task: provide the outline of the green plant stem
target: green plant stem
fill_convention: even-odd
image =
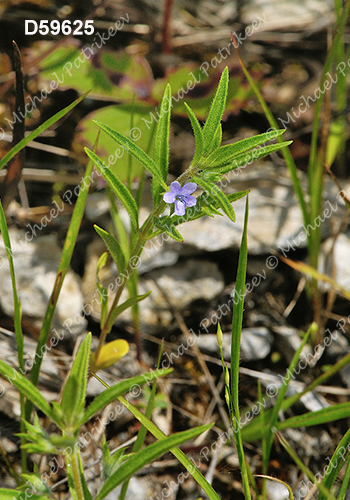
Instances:
[[[75,489],[77,500],[84,500],[84,496],[83,487],[81,481],[79,467],[79,461],[77,452],[74,447],[74,449],[71,460],[70,461],[72,476],[73,481]]]
[[[30,376],[31,383],[36,386],[38,382],[42,360],[46,349],[46,344],[50,331],[51,325],[57,302],[63,283],[66,274],[68,270],[83,216],[91,179],[93,167],[93,162],[89,161],[84,177],[81,184],[84,188],[81,189],[76,203],[67,233],[62,252],[61,257],[56,276],[55,282],[47,308],[38,340],[34,362]],[[32,403],[27,399],[25,411],[25,419],[29,421],[32,409]],[[94,148],[96,149],[99,135],[98,133]]]
[[[239,370],[240,344],[243,316],[245,289],[245,282],[248,252],[247,243],[247,231],[249,208],[247,195],[245,213],[244,226],[241,243],[237,273],[235,293],[235,303],[233,309],[231,344],[231,388],[230,386],[231,398],[230,413],[231,417],[234,441],[235,441],[240,466],[245,498],[247,500],[251,500],[251,493],[247,466],[244,453],[241,429],[241,425],[239,405]]]
[[[105,342],[106,337],[110,332],[113,325],[111,320],[113,311],[117,306],[125,286],[127,280],[133,271],[132,265],[134,261],[135,257],[140,257],[144,245],[150,237],[150,233],[154,225],[153,219],[163,213],[166,206],[166,203],[162,201],[151,213],[143,224],[141,228],[139,237],[132,252],[130,252],[130,258],[125,271],[126,279],[123,280],[118,289],[105,321],[101,327],[101,331],[99,339],[99,343],[95,353],[96,360],[98,358],[99,354]],[[191,165],[178,177],[177,181],[183,184],[200,170],[200,167],[195,165]]]
[[[153,218],[161,214],[164,210],[166,205],[165,202],[161,202],[159,206],[152,211],[142,226],[140,235],[130,256],[125,272],[126,279],[123,280],[117,291],[111,307],[104,323],[101,328],[99,343],[95,353],[95,356],[97,360],[107,335],[110,331],[112,327],[111,319],[113,311],[118,304],[127,280],[133,271],[133,264],[135,257],[139,257],[142,251],[144,245],[148,239],[149,233],[153,226]]]

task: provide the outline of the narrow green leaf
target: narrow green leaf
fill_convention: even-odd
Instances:
[[[169,451],[188,440],[196,437],[212,427],[213,423],[204,425],[174,434],[150,445],[132,456],[128,461],[124,462],[114,474],[107,480],[98,494],[95,500],[102,500],[109,493],[120,484],[127,479],[128,479],[144,466],[150,463],[163,454]]]
[[[309,479],[313,483],[316,485],[320,493],[319,498],[321,494],[329,500],[335,500],[335,497],[333,495],[324,484],[323,482],[319,481],[317,477],[311,471],[298,456],[295,452],[291,447],[285,438],[280,434],[278,434],[279,441],[297,465]]]
[[[212,167],[206,167],[205,172],[209,172],[225,174],[242,166],[246,166],[257,160],[266,156],[271,153],[279,150],[286,147],[292,143],[292,141],[288,141],[280,143],[274,144],[262,147],[263,148],[254,149],[248,152],[238,156],[232,161],[225,163],[220,166]]]
[[[296,403],[306,394],[314,389],[319,385],[323,384],[337,373],[344,367],[348,365],[350,361],[350,353],[348,353],[335,364],[330,367],[327,371],[323,373],[308,385],[304,390],[285,399],[282,404],[282,410],[285,411]],[[245,441],[250,442],[259,440],[262,436],[263,430],[261,426],[260,418],[255,418],[242,428],[242,434]],[[271,418],[273,408],[265,410],[265,421],[268,422]]]
[[[90,353],[91,333],[88,333],[80,346],[73,364],[62,394],[61,406],[65,416],[66,425],[71,429],[67,429],[68,432],[74,431],[79,428],[79,423],[84,412],[88,370]]]
[[[235,214],[233,209],[226,195],[214,184],[196,176],[192,179],[205,190],[208,192],[211,198],[215,198],[217,205],[217,207],[222,209],[225,214],[229,217],[232,222],[235,222]]]
[[[113,173],[99,158],[95,153],[87,148],[84,148],[87,155],[95,164],[97,168],[126,209],[130,217],[131,222],[136,230],[138,230],[138,209],[135,201],[129,190],[127,188]]]
[[[13,157],[33,140],[58,121],[83,100],[90,91],[89,90],[65,108],[58,112],[46,121],[17,144],[8,152],[0,162],[0,170],[6,166],[6,165]]]
[[[303,414],[288,418],[281,422],[276,422],[276,427],[278,430],[282,430],[286,428],[296,428],[305,426],[305,427],[324,424],[325,423],[335,421],[341,419],[349,418],[350,414],[350,403],[348,402],[338,404],[312,412],[305,413]]]
[[[23,490],[28,488],[32,491],[38,494],[50,496],[51,492],[50,489],[42,477],[37,470],[37,467],[35,466],[36,473],[22,473],[21,475],[22,479],[27,483],[19,488]]]
[[[209,155],[209,156],[218,149],[222,141],[222,129],[221,122],[212,138],[211,142],[208,148],[205,153],[205,156]]]
[[[170,126],[171,104],[171,87],[167,83],[162,100],[159,107],[159,118],[156,130],[154,150],[154,161],[161,173],[161,175],[165,183],[167,178],[169,158],[169,142]],[[154,204],[156,207],[159,203],[160,199],[160,193],[163,189],[157,180],[153,178],[152,189]]]
[[[309,221],[309,216],[305,198],[299,177],[296,165],[289,149],[283,149],[282,154],[286,162],[287,167],[290,173],[293,184],[294,190],[301,208],[303,216],[303,222],[307,228]],[[261,93],[257,85],[245,65],[238,51],[239,62],[246,77],[262,108],[271,128],[278,130],[279,127]],[[282,142],[282,138],[278,137],[277,140]]]
[[[104,481],[110,477],[117,470],[121,464],[125,459],[124,453],[127,448],[121,448],[112,455],[111,454],[106,441],[105,436],[102,436],[102,476]]]
[[[242,327],[244,306],[247,263],[248,253],[247,236],[249,208],[247,196],[243,231],[240,248],[235,289],[233,298],[234,300],[232,320],[231,347],[231,375],[230,379],[231,383],[230,387],[231,403],[233,410],[231,415],[234,438],[236,445],[242,478],[245,497],[248,500],[251,498],[247,466],[245,460],[242,437],[240,412],[239,405],[239,375],[240,353],[240,346]]]
[[[21,324],[21,305],[17,293],[15,274],[13,261],[13,257],[10,239],[6,222],[6,217],[0,200],[0,229],[3,239],[4,244],[8,259],[13,292],[14,304],[14,319],[17,351],[18,363],[20,368],[24,371],[23,348],[24,344],[23,340],[23,336]]]
[[[1,360],[0,361],[0,372],[2,376],[12,384],[34,404],[47,416],[51,418],[55,423],[58,423],[52,410],[50,406],[37,388],[20,373],[10,366]]]
[[[120,245],[113,235],[96,225],[94,225],[94,228],[99,235],[105,243],[111,255],[117,266],[119,274],[121,274],[125,271],[126,265],[126,260],[124,254]]]
[[[226,103],[228,84],[229,74],[228,69],[226,66],[223,72],[215,95],[211,106],[209,111],[208,116],[203,129],[204,143],[203,152],[206,153],[212,142],[214,136],[217,130],[222,118],[225,109]]]
[[[123,381],[111,387],[97,396],[86,410],[79,424],[82,425],[91,419],[96,414],[119,396],[128,392],[132,388],[139,386],[154,380],[161,376],[165,376],[172,372],[172,368],[168,369],[162,369],[153,371]]]
[[[157,385],[157,380],[152,385],[145,413],[145,417],[149,419],[151,418],[152,411],[154,407]],[[147,428],[142,425],[137,435],[137,438],[133,446],[132,453],[140,451],[143,446],[147,433]],[[118,500],[125,500],[126,495],[129,483],[129,479],[123,483],[120,495]],[[163,352],[163,340],[158,351],[158,358],[156,368],[159,369]]]
[[[166,182],[168,170],[169,154],[169,140],[170,126],[171,104],[171,89],[170,84],[167,84],[164,93],[159,110],[159,118],[155,135],[154,154],[154,160],[156,165],[159,166],[163,180]]]
[[[28,485],[28,489],[23,492],[16,490],[4,488],[0,488],[0,494],[1,500],[24,500],[29,497],[34,500],[50,500],[49,496],[37,495],[33,494],[31,489]],[[28,492],[28,495],[25,493]]]
[[[167,188],[166,184],[163,179],[160,169],[150,157],[147,153],[146,153],[132,141],[116,131],[98,121],[94,121],[98,126],[117,142],[120,144],[134,157],[154,176],[164,189]]]
[[[106,264],[108,256],[108,252],[104,252],[100,257],[97,264],[96,275],[96,284],[101,300],[100,308],[101,312],[101,319],[100,321],[102,325],[107,317],[108,311],[108,292],[106,288],[101,284],[99,277],[99,272]]]
[[[73,452],[65,454],[67,464],[66,468],[70,495],[71,493],[72,500],[92,500],[92,496],[88,489],[84,475],[81,460],[80,452],[75,446]]]
[[[236,201],[249,194],[250,190],[244,190],[239,192],[226,195],[230,203],[232,203]]]
[[[246,152],[251,150],[264,143],[272,140],[283,134],[285,131],[285,129],[277,130],[278,131],[273,130],[262,134],[247,138],[232,144],[228,144],[223,146],[216,150],[211,153],[209,157],[204,160],[204,165],[212,167],[222,165],[223,163],[226,164],[231,161],[236,157],[241,155]]]
[[[192,162],[193,165],[195,165],[201,157],[203,152],[204,138],[202,129],[193,111],[186,102],[184,104],[187,110],[190,119],[194,134],[195,138],[195,153]]]
[[[345,500],[349,485],[350,475],[350,460],[348,457],[345,471],[344,472],[344,476],[339,493],[337,500]]]
[[[35,386],[38,381],[43,354],[45,350],[46,343],[51,330],[51,325],[57,302],[71,259],[82,219],[84,214],[85,205],[90,186],[93,167],[93,163],[89,162],[83,179],[79,187],[79,194],[75,206],[64,244],[53,290],[45,314],[37,345],[34,363],[31,372],[30,379]],[[25,414],[26,420],[30,420],[31,409],[31,403],[27,401]]]
[[[133,306],[139,302],[145,299],[150,295],[151,291],[149,291],[144,294],[136,296],[131,297],[121,304],[114,309],[110,316],[109,324],[110,328],[113,324],[116,318],[125,310]]]
[[[175,227],[174,223],[169,216],[165,216],[161,217],[154,217],[154,224],[157,228],[161,230],[167,234],[176,241],[183,242],[183,239],[181,235],[177,230]]]
[[[190,473],[195,480],[202,488],[211,500],[220,500],[220,499],[216,492],[206,479],[187,456],[178,448],[176,447],[169,450]],[[150,420],[135,407],[124,398],[120,396],[118,399],[147,429],[150,432],[159,440],[165,439],[167,436]]]
[[[329,490],[331,489],[345,463],[346,460],[350,460],[350,451],[345,456],[345,450],[349,450],[350,442],[350,430],[348,430],[340,441],[336,449],[333,454],[329,463],[327,467],[327,474],[324,475],[322,482],[325,487]],[[317,497],[321,500],[326,500],[328,496],[320,492],[319,497]]]
[[[85,500],[93,500],[93,498],[88,488],[88,486],[85,477],[83,468],[81,456],[80,451],[78,454],[78,462],[80,478],[81,484],[83,489],[84,499]]]
[[[13,293],[14,309],[14,322],[16,341],[18,365],[22,373],[25,373],[24,361],[23,357],[24,347],[23,335],[21,323],[22,316],[21,309],[21,304],[17,294],[17,290],[11,243],[6,222],[6,217],[0,200],[0,228],[9,264],[10,273]],[[21,393],[20,395],[21,421],[21,429],[24,433],[25,402],[25,394]],[[21,450],[22,460],[22,470],[26,471],[26,452],[24,447],[23,449],[24,440],[22,436],[21,440],[22,446]]]
[[[277,398],[268,422],[268,427],[267,431],[265,435],[266,439],[266,444],[267,454],[270,454],[273,442],[275,430],[276,425],[278,421],[279,412],[282,407],[285,396],[291,377],[286,376],[283,383],[279,389]],[[286,374],[293,373],[296,367],[303,349],[311,333],[317,331],[317,325],[313,322],[305,334],[299,347],[293,356]]]

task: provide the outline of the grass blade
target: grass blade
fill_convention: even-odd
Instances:
[[[82,180],[79,195],[75,205],[73,213],[64,244],[54,286],[46,311],[42,328],[40,332],[34,361],[30,377],[30,379],[34,385],[37,385],[43,355],[50,330],[53,316],[65,276],[68,270],[83,216],[87,197],[89,189],[93,167],[93,162],[89,162],[84,178]],[[26,407],[26,420],[30,420],[31,408],[31,404],[27,402]]]
[[[241,429],[239,402],[239,373],[240,351],[240,346],[243,316],[245,292],[246,273],[248,253],[247,236],[248,217],[249,213],[248,196],[247,198],[243,232],[242,236],[237,273],[236,284],[234,294],[234,302],[232,322],[231,351],[231,385],[230,390],[233,409],[233,415],[231,415],[234,440],[235,440],[242,476],[245,499],[250,500],[251,496],[248,474],[244,453]]]
[[[28,144],[42,133],[58,121],[82,101],[90,91],[90,89],[68,106],[57,113],[47,120],[41,125],[22,140],[11,149],[0,162],[0,170],[5,167],[8,162],[20,151]]]
[[[316,485],[320,492],[320,494],[322,493],[327,500],[335,500],[334,496],[324,484],[322,481],[318,481],[316,477],[297,455],[291,447],[283,436],[279,432],[278,434],[279,441],[294,461],[298,466],[311,481]]]
[[[307,226],[309,222],[309,216],[304,195],[299,177],[297,172],[297,168],[289,149],[286,148],[281,151],[285,160],[292,179],[293,186],[300,206],[302,211],[304,224]],[[258,87],[251,76],[244,63],[237,48],[238,58],[243,71],[253,90],[259,102],[270,125],[274,129],[278,131],[279,127],[267,105]],[[277,137],[278,142],[283,142],[281,138]]]
[[[308,412],[303,414],[288,418],[281,422],[276,423],[276,427],[278,430],[282,430],[286,428],[291,428],[306,427],[310,426],[319,425],[341,419],[349,418],[350,414],[350,402],[341,403],[319,410],[312,412]]]
[[[154,155],[154,159],[155,163],[159,168],[162,178],[166,184],[168,170],[169,158],[169,142],[170,126],[171,104],[171,87],[167,83],[159,109],[159,118],[155,134]],[[154,206],[158,205],[160,201],[160,193],[162,189],[159,183],[153,178],[152,187]]]
[[[55,416],[50,406],[37,388],[20,373],[10,366],[5,363],[4,361],[0,360],[0,372],[2,376],[12,384],[34,404],[47,416],[57,423]]]
[[[195,466],[191,460],[179,448],[175,447],[170,450],[170,451],[189,472],[195,480],[202,488],[211,500],[220,500],[220,499],[216,492],[201,473]],[[119,397],[118,400],[146,427],[149,432],[159,440],[161,440],[167,437],[154,423],[143,415],[137,408],[132,405],[123,397]],[[107,386],[107,384],[95,375],[95,376],[103,385]]]

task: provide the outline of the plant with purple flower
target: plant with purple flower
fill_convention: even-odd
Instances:
[[[170,204],[175,203],[175,215],[182,216],[185,214],[185,206],[191,207],[196,206],[197,200],[192,194],[197,188],[197,184],[193,182],[189,182],[182,187],[178,181],[171,182],[170,191],[163,194],[163,199],[165,202]]]

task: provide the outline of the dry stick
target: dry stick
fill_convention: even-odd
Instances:
[[[230,429],[231,427],[229,419],[223,407],[223,403],[221,399],[217,389],[212,379],[211,375],[207,366],[204,360],[201,352],[196,344],[192,344],[191,347],[195,354],[202,370],[205,375],[210,388],[214,398],[218,406],[219,412],[222,419],[227,429]],[[180,329],[185,336],[187,340],[192,339],[192,336],[180,313],[175,310],[169,299],[164,291],[154,279],[155,284],[162,294],[168,305]],[[209,417],[206,414],[205,418],[205,422],[210,421],[206,419]]]
[[[14,146],[24,138],[25,130],[25,112],[24,89],[24,83],[20,51],[15,41],[13,41],[13,53],[11,59],[12,66],[16,76],[16,90],[15,113],[24,118],[16,120],[14,124],[12,146]],[[9,162],[6,176],[2,188],[2,203],[5,211],[16,193],[17,187],[20,180],[24,161],[24,150],[22,150]]]
[[[174,0],[165,0],[164,15],[163,19],[162,34],[162,52],[165,54],[170,54],[171,52],[171,47],[170,38],[171,40],[170,32],[171,28],[170,26],[171,16],[171,12]]]
[[[304,290],[306,282],[306,279],[303,275],[299,281],[299,282],[293,298],[285,309],[283,313],[283,317],[286,319],[294,308],[300,297],[303,290]]]
[[[275,383],[280,380],[277,375],[269,374],[240,366],[239,371],[241,374],[265,381]],[[319,385],[313,388],[313,391],[326,394],[332,394],[344,396],[350,396],[350,389],[347,389],[334,386],[329,386]],[[222,367],[221,359],[201,353],[202,358],[206,361],[219,366]],[[160,344],[162,340],[149,334],[143,334],[143,338],[157,344]],[[300,392],[305,388],[305,384],[303,382],[291,381],[291,384],[295,385]],[[163,341],[164,346],[173,349],[177,348],[176,344],[169,342]],[[345,317],[331,314],[330,318],[336,321]],[[195,357],[195,353],[188,351],[189,356]],[[230,362],[226,362],[226,365],[230,370],[231,366]],[[186,383],[190,383],[187,380]]]

